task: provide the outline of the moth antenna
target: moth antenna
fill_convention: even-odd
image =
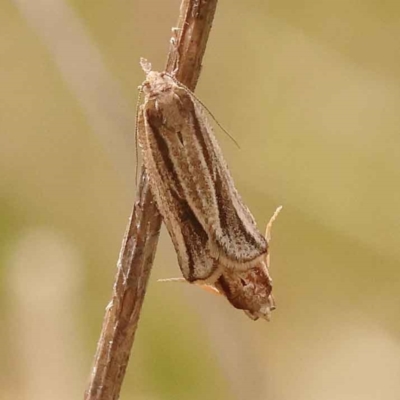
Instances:
[[[135,112],[136,116],[135,121],[136,119],[135,128],[135,159],[136,157],[135,166],[135,186],[137,186],[138,180],[138,163],[139,159],[138,150],[138,139],[139,119],[139,113],[143,90],[143,85],[141,85],[137,88],[139,89],[138,98],[136,106],[136,110]],[[150,66],[151,68],[151,63]]]
[[[279,206],[275,211],[268,223],[266,229],[265,237],[268,243],[270,242],[271,238],[272,229],[272,225],[276,219],[281,210],[282,210],[283,206]]]
[[[165,279],[158,279],[157,282],[175,282],[192,284],[210,293],[221,295],[221,292],[214,286],[209,284],[203,283],[197,283],[195,282],[191,283],[186,280],[187,279],[181,278],[167,278]]]
[[[212,118],[220,129],[233,141],[236,146],[240,149],[240,145],[239,144],[229,132],[221,125],[213,114],[201,100],[186,86],[180,82],[172,75],[167,73],[166,75],[173,79],[176,84],[183,89],[197,102],[203,107]]]

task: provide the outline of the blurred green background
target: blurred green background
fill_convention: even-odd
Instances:
[[[400,134],[400,3],[385,1],[234,1],[220,0],[197,92],[198,96],[242,146],[239,151],[221,131],[216,132],[238,187],[262,230],[278,204],[285,206],[273,229],[272,269],[278,306],[270,323],[254,322],[223,300],[192,286],[156,283],[157,279],[181,275],[168,235],[163,231],[121,399],[347,400],[400,399],[400,243]],[[0,0],[0,280],[0,399],[35,400],[83,398],[105,308],[110,298],[119,248],[135,194],[134,119],[138,86],[145,77],[138,64],[139,57],[149,58],[155,70],[163,70],[172,28],[177,20],[180,0],[148,1]]]

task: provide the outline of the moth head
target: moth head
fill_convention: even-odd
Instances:
[[[171,91],[172,87],[176,85],[174,81],[167,74],[154,71],[150,71],[147,75],[145,80],[142,86],[145,96],[152,97],[156,97],[165,93]]]
[[[146,98],[156,97],[171,90],[173,86],[176,86],[176,84],[172,77],[170,77],[166,72],[160,72],[152,71],[151,63],[141,57],[140,63],[142,68],[146,75],[146,80],[141,84],[140,90],[145,94]]]

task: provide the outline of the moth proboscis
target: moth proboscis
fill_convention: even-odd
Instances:
[[[141,65],[146,74],[146,79],[141,86],[145,100],[138,110],[137,123],[137,134],[153,195],[173,243],[184,279],[191,283],[204,284],[214,288],[226,297],[235,308],[244,310],[249,317],[255,320],[261,318],[269,319],[270,313],[276,306],[271,294],[272,282],[268,270],[268,241],[256,226],[255,220],[238,193],[203,107],[191,92],[167,73],[152,71],[150,63],[141,58]]]

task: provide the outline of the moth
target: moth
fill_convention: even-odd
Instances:
[[[203,107],[190,91],[165,72],[151,71],[151,64],[141,58],[141,65],[147,77],[141,86],[145,102],[138,108],[137,123],[137,135],[145,167],[149,177],[150,187],[177,254],[179,266],[186,281],[207,286],[224,295],[235,308],[242,309],[252,319],[269,318],[270,312],[276,307],[272,296],[272,281],[268,271],[268,244],[266,238],[257,228],[253,216],[242,200],[236,188]]]

